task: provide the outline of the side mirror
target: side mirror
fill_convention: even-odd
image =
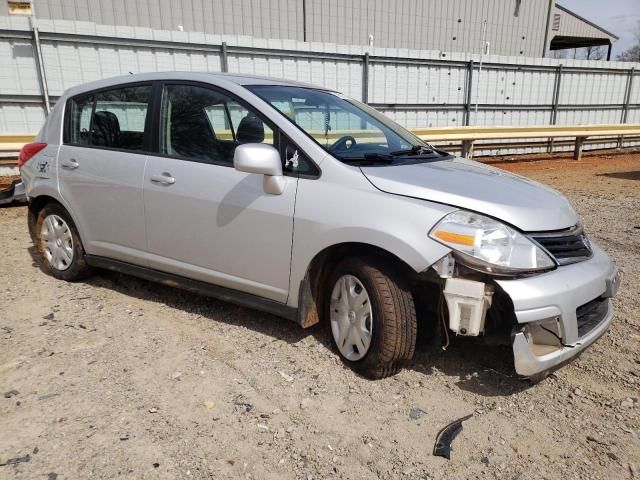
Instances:
[[[234,168],[239,171],[247,173],[263,174],[263,188],[266,193],[275,195],[279,195],[283,193],[285,184],[285,179],[283,175],[281,158],[279,152],[271,145],[260,143],[250,143],[237,146],[234,155]]]

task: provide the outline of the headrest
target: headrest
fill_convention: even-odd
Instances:
[[[240,143],[262,143],[265,137],[264,126],[263,122],[257,117],[251,113],[250,113],[241,120],[236,133],[236,140]]]
[[[120,130],[118,117],[113,112],[105,111],[98,111],[94,113],[93,132],[93,138],[92,143],[96,145],[107,146],[118,146]]]

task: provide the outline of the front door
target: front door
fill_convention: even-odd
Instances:
[[[188,84],[166,84],[163,89],[159,125],[159,155],[149,157],[144,180],[144,198],[150,267],[260,296],[284,303],[288,295],[294,211],[297,177],[287,177],[283,195],[271,195],[264,192],[261,175],[238,172],[233,167],[233,154],[237,145],[243,143],[274,143],[274,132],[260,116],[225,93],[208,87]]]
[[[152,88],[151,84],[121,87],[75,97],[70,100],[65,141],[59,150],[58,165],[60,192],[75,219],[87,253],[143,265],[146,252],[146,237],[144,217],[143,182],[148,141],[145,129]]]

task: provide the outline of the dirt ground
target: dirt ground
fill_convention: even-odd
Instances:
[[[83,283],[70,284],[58,281],[40,271],[27,231],[24,207],[0,209],[0,290],[0,479],[158,478],[163,479],[245,478],[260,479],[389,479],[402,478],[457,479],[484,478],[515,479],[640,479],[640,276],[640,154],[590,156],[574,163],[568,156],[526,163],[501,163],[507,169],[548,183],[565,193],[579,210],[590,237],[604,248],[627,273],[615,302],[616,316],[611,330],[581,357],[536,385],[513,378],[510,348],[486,347],[460,338],[444,353],[432,354],[419,345],[413,365],[392,378],[374,382],[363,379],[342,366],[321,327],[303,330],[292,323],[258,312],[118,274],[102,272]],[[472,413],[454,442],[451,460],[431,455],[436,434],[448,422]]]

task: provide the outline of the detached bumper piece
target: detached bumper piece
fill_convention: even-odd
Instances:
[[[561,366],[577,356],[606,332],[609,327],[613,317],[613,311],[611,298],[616,294],[620,279],[620,273],[616,269],[611,277],[606,280],[606,290],[602,295],[578,307],[575,312],[578,340],[570,344],[562,343],[563,329],[561,318],[557,317],[523,325],[513,338],[513,348],[516,373],[526,377],[530,377]]]
[[[469,419],[474,415],[467,415],[449,424],[437,433],[436,441],[433,452],[433,456],[439,456],[450,459],[451,449],[451,444],[455,438],[463,429],[462,422],[463,422]]]
[[[550,272],[527,278],[511,280],[497,280],[498,284],[512,300],[517,323],[512,333],[512,343],[516,373],[524,377],[534,377],[555,369],[563,365],[580,354],[608,330],[613,317],[612,298],[616,295],[621,279],[620,272],[609,258],[596,244],[591,243],[592,256],[586,260],[561,266]]]
[[[0,205],[21,204],[26,203],[27,200],[23,183],[19,180],[15,180],[9,187],[0,191]]]
[[[525,325],[521,331],[515,334],[513,341],[514,360],[516,372],[520,375],[528,377],[559,367],[578,355],[605,333],[609,326],[613,317],[613,311],[610,305],[611,301],[607,299],[602,303],[606,308],[602,317],[596,317],[596,321],[590,321],[591,330],[580,337],[578,341],[570,345],[561,344],[559,340],[554,346],[549,340],[538,337],[535,324]]]

